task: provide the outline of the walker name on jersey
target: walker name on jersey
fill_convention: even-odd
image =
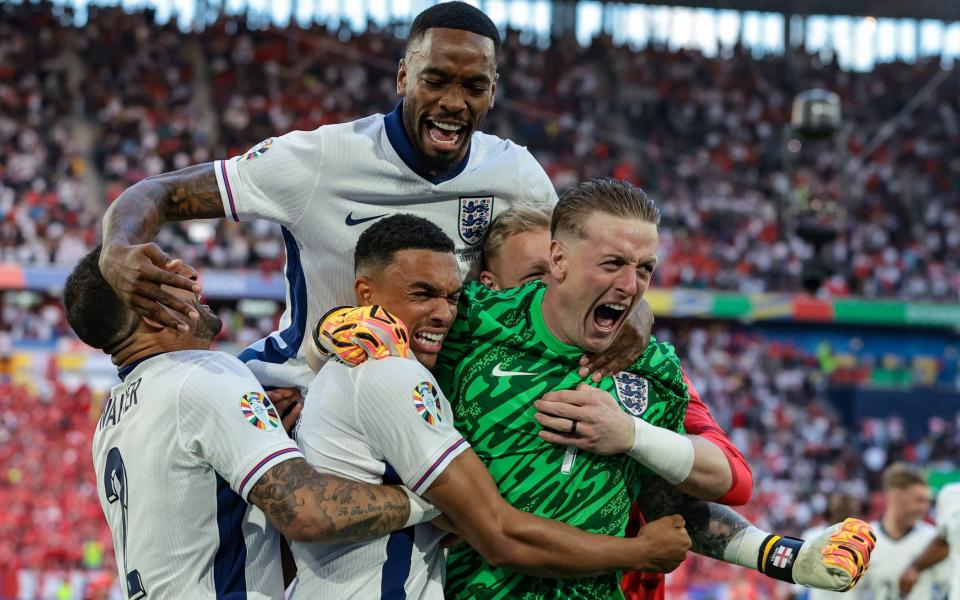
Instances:
[[[112,426],[118,424],[123,417],[134,407],[138,404],[137,392],[143,378],[138,379],[128,384],[119,396],[112,396],[108,399],[98,424],[98,430],[102,430],[107,426]]]

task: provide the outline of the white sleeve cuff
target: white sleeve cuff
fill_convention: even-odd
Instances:
[[[263,475],[273,467],[287,460],[298,458],[303,458],[303,453],[295,446],[285,445],[270,449],[252,461],[249,468],[240,470],[241,473],[246,473],[234,488],[241,497],[246,501],[250,490],[259,480]]]
[[[443,445],[426,461],[406,483],[410,490],[417,494],[421,494],[428,489],[433,482],[453,459],[470,447],[469,443],[458,433],[451,439],[451,443]]]

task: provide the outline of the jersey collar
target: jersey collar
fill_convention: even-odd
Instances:
[[[531,312],[531,321],[533,329],[539,340],[551,350],[562,356],[579,356],[585,353],[581,348],[566,343],[557,338],[550,330],[545,322],[542,311],[542,303],[543,297],[547,288],[544,284],[536,293],[530,306]]]
[[[471,148],[469,144],[466,153],[461,161],[447,173],[437,176],[431,176],[426,168],[422,166],[403,126],[402,119],[402,113],[403,101],[401,100],[392,112],[384,117],[385,131],[390,144],[404,163],[419,176],[433,184],[439,184],[452,179],[459,175],[465,168],[469,160]]]
[[[126,377],[138,366],[144,362],[159,355],[163,353],[155,353],[157,354],[152,354],[139,359],[125,366],[118,369],[118,375],[121,381],[125,381]]]

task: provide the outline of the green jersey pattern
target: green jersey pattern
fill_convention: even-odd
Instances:
[[[549,391],[573,389],[584,380],[576,374],[583,351],[560,341],[546,328],[540,308],[546,286],[539,282],[496,293],[474,282],[467,284],[461,296],[459,314],[446,339],[435,370],[438,382],[453,406],[456,426],[488,468],[504,498],[516,508],[600,534],[623,536],[633,500],[639,496],[641,478],[651,472],[625,455],[601,456],[549,444],[539,438],[533,402]],[[452,550],[448,560],[446,594],[447,598],[518,599],[620,599],[619,574],[564,580],[538,578],[491,567],[479,554],[464,544]],[[613,394],[625,410],[653,424],[681,433],[688,397],[675,350],[670,344],[653,340],[647,350],[628,370],[594,385]]]

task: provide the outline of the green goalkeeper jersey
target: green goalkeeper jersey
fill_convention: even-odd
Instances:
[[[623,536],[632,503],[639,495],[641,478],[651,472],[625,455],[601,456],[547,443],[537,436],[541,427],[535,420],[533,402],[549,391],[573,389],[584,380],[577,374],[583,350],[560,341],[547,328],[540,308],[546,286],[539,282],[500,292],[492,291],[475,282],[467,283],[460,299],[459,314],[445,341],[435,371],[439,383],[453,406],[456,426],[488,468],[503,497],[516,508],[600,534]],[[597,599],[622,598],[619,573],[565,580],[539,578],[492,567],[469,546],[461,545],[449,553],[446,590],[447,598],[519,599]],[[653,424],[682,433],[688,395],[681,374],[679,360],[672,345],[653,340],[642,356],[627,370],[593,385],[611,393],[625,411]]]

